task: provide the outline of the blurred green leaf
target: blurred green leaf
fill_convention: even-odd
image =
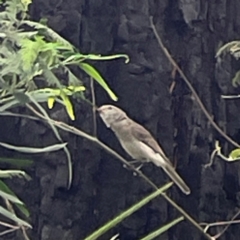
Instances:
[[[145,198],[122,213],[120,214],[112,220],[94,232],[86,238],[84,239],[87,240],[93,240],[97,239],[106,232],[115,226],[129,216],[145,205],[150,201],[158,196],[169,188],[173,185],[172,183],[168,183]]]
[[[23,220],[19,218],[13,213],[6,209],[1,206],[0,207],[0,214],[1,214],[7,218],[10,219],[16,223],[21,226],[26,226],[24,227],[32,228],[30,224]]]
[[[62,143],[49,146],[41,148],[24,147],[22,147],[11,145],[6,143],[0,142],[0,145],[6,148],[20,152],[29,153],[41,153],[48,152],[57,151],[64,148],[67,144],[68,143]]]
[[[58,34],[50,28],[40,23],[28,20],[23,20],[25,21],[21,21],[22,25],[26,24],[27,25],[36,29],[41,30],[45,30],[41,32],[46,36],[51,38],[51,39],[60,43],[67,48],[64,49],[73,51],[74,48],[72,44],[67,41],[67,40],[63,38]]]
[[[14,192],[1,180],[0,181],[0,189],[5,192],[14,196],[16,196]],[[18,209],[27,217],[31,216],[30,215],[30,214],[27,208],[26,208],[25,204],[15,204]]]
[[[5,163],[13,165],[19,167],[28,167],[32,165],[33,164],[33,160],[25,159],[18,158],[14,158],[0,157],[0,162],[5,162]]]
[[[75,117],[73,107],[71,102],[66,94],[61,94],[61,97],[64,103],[66,110],[68,114],[71,119],[71,120],[75,120]]]
[[[180,217],[162,227],[159,229],[146,236],[143,238],[140,239],[142,240],[150,240],[154,239],[171,228],[175,225],[184,220],[184,217]]]
[[[86,63],[80,63],[79,65],[82,70],[84,71],[95,80],[104,88],[112,99],[112,100],[117,101],[118,98],[117,97],[112,91],[104,80],[94,67],[93,67],[90,65]]]
[[[16,196],[11,195],[1,190],[0,191],[0,195],[1,197],[14,203],[17,203],[23,205],[23,202],[19,200]]]

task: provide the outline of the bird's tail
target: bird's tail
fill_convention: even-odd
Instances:
[[[182,192],[188,195],[191,192],[189,188],[183,180],[178,174],[173,167],[169,164],[164,164],[164,166],[162,166],[163,169],[168,175],[176,185],[180,188]]]

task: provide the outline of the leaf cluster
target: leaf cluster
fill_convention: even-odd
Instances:
[[[75,116],[70,96],[77,95],[83,97],[85,88],[80,78],[71,71],[71,66],[75,66],[98,82],[114,101],[117,97],[100,74],[89,62],[101,60],[110,60],[124,57],[128,62],[128,57],[124,55],[103,56],[90,54],[84,55],[69,42],[43,23],[29,20],[28,9],[31,0],[0,0],[0,7],[2,10],[0,13],[0,115],[4,115],[10,109],[20,105],[28,107],[30,103],[36,106],[41,113],[47,118],[49,118],[47,113],[39,103],[47,102],[50,110],[56,101],[65,106],[66,111],[71,119],[75,120]],[[26,217],[30,214],[22,201],[12,192],[4,182],[0,180],[0,196],[6,201],[6,207],[0,206],[0,213],[16,224],[20,228],[24,227],[28,228],[32,227],[28,223],[18,217],[12,207],[13,203]],[[71,183],[72,175],[71,156],[57,129],[48,121],[57,139],[60,143],[45,147],[38,148],[14,146],[6,143],[0,143],[0,146],[20,152],[31,153],[39,153],[55,151],[62,149],[66,154],[68,162],[69,174],[69,186]],[[0,170],[0,178],[10,178],[15,176],[22,177],[27,177],[26,172],[19,170]],[[58,76],[59,72],[64,74],[64,79]],[[9,162],[20,162],[16,159],[10,159]],[[6,160],[6,158],[1,157],[0,160]]]

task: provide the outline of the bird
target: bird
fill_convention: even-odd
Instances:
[[[111,129],[115,134],[124,150],[135,160],[143,162],[151,162],[157,166],[162,168],[170,178],[180,189],[186,195],[190,194],[190,189],[183,180],[178,174],[160,146],[148,130],[141,125],[129,118],[125,112],[121,109],[115,106],[111,105],[103,105],[96,109],[106,126],[106,127]]]

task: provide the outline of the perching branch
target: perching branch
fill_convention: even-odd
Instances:
[[[90,135],[76,128],[65,123],[60,121],[56,121],[52,119],[47,118],[28,104],[27,105],[28,109],[29,109],[36,115],[41,119],[46,122],[50,123],[59,128],[66,131],[85,138],[92,142],[93,142],[118,159],[130,169],[136,173],[148,183],[154,190],[158,189],[158,187],[146,176],[139,170],[135,168],[126,160],[120,155],[112,149],[99,140],[98,138]],[[209,234],[205,233],[201,226],[186,212],[179,206],[169,197],[168,197],[166,193],[164,193],[160,195],[163,196],[168,203],[169,203],[176,209],[193,225],[209,240],[213,240],[213,239]]]

